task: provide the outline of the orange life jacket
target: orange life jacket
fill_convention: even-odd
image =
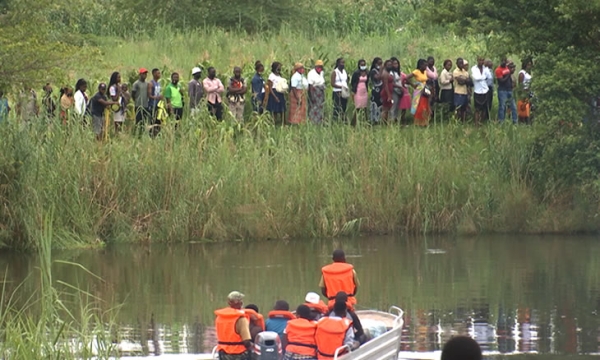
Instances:
[[[265,331],[266,327],[265,328],[265,323],[263,315],[259,314],[255,310],[251,309],[244,309],[244,311],[251,324],[254,320],[251,318],[256,317],[256,321],[263,331]]]
[[[334,263],[327,265],[322,268],[322,273],[324,282],[327,292],[327,296],[329,300],[329,307],[333,306],[336,294],[341,291],[345,292],[348,296],[348,303],[350,304],[349,308],[353,308],[356,303],[354,293],[356,286],[354,280],[353,265],[346,263],[334,262]]]
[[[268,318],[285,318],[289,320],[297,319],[296,318],[296,316],[292,313],[288,311],[275,310],[268,312]]]
[[[326,317],[317,322],[317,329],[315,335],[315,339],[317,347],[318,357],[319,360],[330,359],[334,358],[336,349],[344,345],[345,334],[352,324],[348,319]]]
[[[286,353],[291,353],[295,354],[315,357],[317,352],[316,340],[315,339],[315,334],[317,327],[317,323],[303,318],[299,318],[288,321],[286,328],[287,340]]]
[[[215,323],[218,342],[218,351],[222,351],[228,354],[241,354],[245,352],[246,348],[240,335],[236,331],[236,323],[241,317],[246,317],[246,313],[242,310],[239,310],[228,307],[221,309],[215,311],[216,318]]]
[[[327,314],[329,309],[327,305],[321,300],[320,300],[318,304],[316,304],[305,302],[305,306],[306,305],[311,309],[315,309],[313,310],[317,311],[322,314]]]

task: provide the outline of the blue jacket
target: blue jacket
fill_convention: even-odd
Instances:
[[[265,325],[266,327],[266,331],[272,331],[278,333],[279,337],[281,338],[283,334],[289,320],[290,319],[284,318],[268,318]]]

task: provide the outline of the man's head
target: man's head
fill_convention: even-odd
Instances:
[[[313,304],[314,305],[319,304],[320,300],[320,296],[316,293],[314,292],[310,292],[306,294],[305,298],[305,302],[309,304]]]
[[[104,83],[100,83],[98,87],[98,89],[99,93],[104,94],[105,94],[107,89],[107,85]]]
[[[228,296],[228,303],[231,308],[238,309],[242,309],[243,305],[243,302],[244,294],[241,293],[237,291],[232,291]]]
[[[462,70],[464,66],[464,60],[463,58],[459,58],[456,60],[456,64],[457,68],[461,69]]]
[[[343,318],[347,316],[346,315],[347,307],[346,302],[343,302],[336,299],[333,309],[335,315]]]
[[[245,309],[248,309],[253,310],[258,313],[259,311],[259,309],[257,305],[253,304],[249,304],[245,306]]]
[[[236,79],[240,79],[241,77],[242,69],[240,67],[236,66],[235,68],[234,66],[233,72],[234,76]]]
[[[154,68],[152,71],[152,75],[154,80],[157,81],[161,78],[161,73],[159,69],[158,68]]]
[[[148,71],[148,70],[144,68],[140,68],[139,71],[139,78],[141,81],[145,81],[147,77]]]
[[[512,75],[513,73],[514,75],[514,73],[516,69],[516,65],[513,63],[511,62],[507,65]]]
[[[339,249],[335,249],[332,255],[333,262],[341,262],[343,263],[346,262],[345,254],[343,250]]]
[[[175,72],[171,74],[171,80],[174,85],[176,85],[179,81],[179,74]]]
[[[283,300],[277,300],[274,306],[274,310],[279,311],[289,311],[289,305],[287,301]]]
[[[484,64],[487,68],[492,69],[493,67],[493,63],[491,59],[485,59]]]
[[[500,67],[505,68],[503,67],[507,67],[508,61],[506,57],[504,57],[501,59],[500,66]]]
[[[312,319],[311,315],[311,311],[309,307],[306,305],[299,305],[296,310],[296,314],[297,318],[300,318],[310,320]]]
[[[216,76],[216,69],[213,67],[209,67],[207,71],[208,75],[208,76],[210,79],[214,79]]]
[[[462,336],[458,336],[450,339],[444,346],[441,356],[441,360],[482,360],[482,353],[480,348],[477,342],[470,337]]]
[[[485,62],[485,58],[481,56],[478,56],[477,59],[477,66],[481,68],[482,67],[483,67]]]
[[[201,77],[202,69],[199,67],[194,67],[192,70],[192,75],[195,80],[199,80]]]

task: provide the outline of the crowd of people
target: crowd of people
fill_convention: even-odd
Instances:
[[[262,331],[273,331],[280,337],[285,360],[324,360],[333,359],[336,349],[346,346],[346,351],[354,351],[366,342],[377,336],[374,332],[366,331],[354,310],[357,303],[356,298],[359,283],[354,266],[346,262],[345,253],[339,249],[333,252],[332,262],[321,269],[322,275],[319,286],[328,303],[325,303],[317,293],[309,292],[302,303],[296,309],[295,313],[290,312],[289,302],[282,300],[277,301],[272,311],[268,313],[266,322],[257,305],[251,304],[244,307],[244,294],[238,291],[231,292],[228,296],[228,306],[215,311],[216,318],[215,323],[218,343],[217,348],[220,360],[249,360],[253,347],[253,342]],[[473,339],[460,337],[447,342],[442,355],[442,360],[481,360],[481,349]]]
[[[531,121],[531,60],[523,61],[521,70],[515,75],[516,64],[504,58],[495,70],[491,60],[478,57],[475,65],[470,68],[467,59],[458,58],[454,64],[450,59],[445,60],[439,76],[434,57],[419,59],[413,72],[404,72],[398,59],[394,57],[385,60],[376,56],[369,67],[364,59],[359,60],[356,69],[349,75],[344,58],[338,58],[330,75],[326,76],[324,62],[318,59],[308,73],[302,63],[295,63],[290,77],[284,76],[281,62],[272,62],[268,78],[264,78],[265,67],[259,60],[255,64],[255,73],[249,83],[244,79],[240,66],[234,68],[226,85],[220,80],[214,67],[207,68],[207,76],[203,79],[203,70],[195,66],[190,73],[192,77],[185,90],[178,73],[172,73],[166,87],[161,85],[161,71],[156,68],[150,72],[144,68],[139,69],[139,79],[129,88],[129,84],[123,83],[120,72],[113,72],[108,83],[100,83],[94,95],[88,96],[88,82],[80,78],[74,88],[67,86],[61,89],[58,104],[54,101],[52,85],[43,86],[42,112],[38,104],[36,92],[32,89],[20,93],[17,108],[18,115],[25,119],[39,115],[58,116],[66,123],[71,118],[79,118],[84,122],[90,119],[94,131],[99,138],[111,121],[118,132],[128,114],[127,106],[131,102],[136,110],[130,115],[137,125],[152,125],[154,135],[160,130],[161,123],[168,117],[178,120],[182,118],[186,106],[194,116],[204,105],[217,120],[223,120],[225,105],[236,121],[244,122],[246,98],[251,97],[252,111],[259,114],[269,112],[278,124],[297,124],[308,121],[321,125],[325,119],[326,87],[331,86],[333,108],[332,121],[349,121],[353,126],[359,121],[366,121],[373,124],[399,122],[406,124],[406,115],[410,110],[416,126],[427,126],[434,112],[439,110],[455,114],[463,122],[474,108],[474,122],[478,124],[495,118],[490,112],[496,90],[499,104],[496,120],[503,123],[508,113],[514,123]],[[0,120],[6,118],[10,109],[7,99],[0,91]],[[354,106],[353,115],[347,118],[347,109],[350,98]]]

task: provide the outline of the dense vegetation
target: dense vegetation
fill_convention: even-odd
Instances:
[[[56,247],[86,246],[114,241],[171,241],[328,236],[358,232],[556,232],[597,231],[600,192],[598,147],[600,143],[596,127],[580,121],[588,114],[590,95],[598,93],[598,76],[591,65],[596,58],[598,22],[578,20],[598,15],[597,5],[567,6],[577,0],[554,0],[554,8],[519,0],[524,15],[490,0],[479,6],[468,0],[458,2],[426,1],[397,4],[384,0],[329,3],[318,1],[306,6],[295,1],[259,1],[252,8],[239,1],[224,1],[200,7],[192,2],[124,1],[116,0],[63,2],[7,0],[0,18],[0,86],[14,93],[24,85],[38,88],[47,81],[59,84],[84,76],[92,81],[92,88],[116,69],[133,78],[136,67],[160,67],[166,75],[173,70],[186,75],[194,64],[215,65],[224,74],[235,65],[243,65],[247,76],[254,60],[310,63],[319,57],[329,64],[341,54],[354,63],[360,58],[399,55],[404,68],[413,68],[416,58],[434,55],[439,59],[482,54],[490,56],[534,57],[536,63],[534,88],[539,104],[535,127],[516,128],[491,126],[479,129],[444,121],[428,130],[385,128],[271,128],[268,118],[254,119],[242,128],[229,123],[215,124],[204,113],[200,119],[185,118],[177,135],[168,126],[160,140],[134,139],[126,134],[100,145],[77,126],[65,127],[38,122],[27,128],[12,121],[1,128],[0,161],[2,204],[0,216],[2,246],[17,249],[38,248],[38,235],[45,227],[42,215],[51,210]],[[520,26],[502,26],[508,12]],[[466,18],[454,16],[467,8],[474,12]],[[542,20],[552,27],[541,29],[537,24]]]

